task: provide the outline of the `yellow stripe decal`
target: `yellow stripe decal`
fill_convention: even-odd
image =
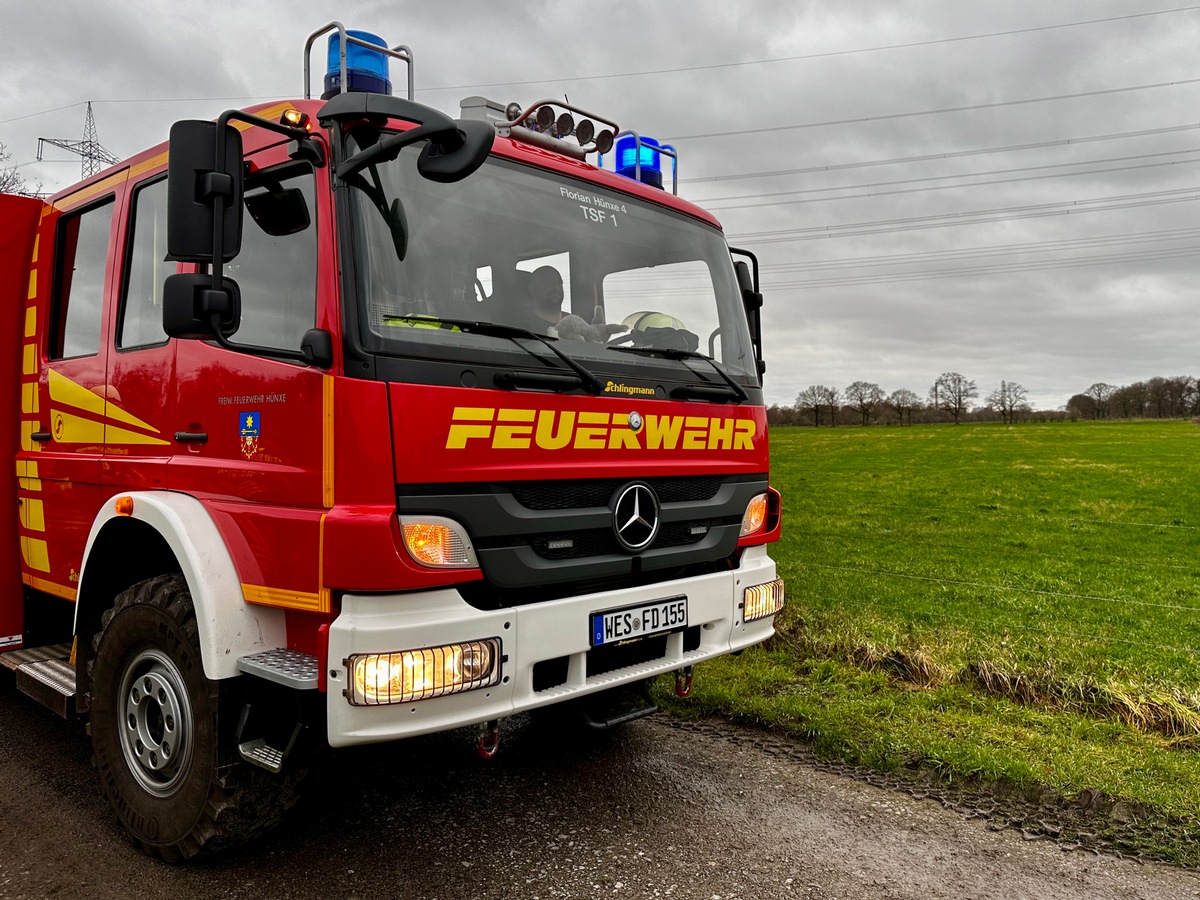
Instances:
[[[25,584],[34,589],[75,602],[77,595],[77,589],[65,586],[34,576],[23,574],[22,579]]]
[[[38,259],[40,242],[40,235],[35,235],[35,241],[32,252],[31,263],[36,263]],[[42,215],[46,214],[44,209]]]
[[[26,309],[25,330],[24,337],[34,337],[36,330],[36,307],[31,305]]]
[[[319,607],[318,612],[327,613],[332,609],[331,591],[324,583],[324,533],[327,514],[323,514],[320,521],[319,528],[318,567],[318,581],[321,586],[319,590]]]
[[[59,200],[54,204],[57,209],[61,210],[88,200],[125,182],[129,176],[129,170],[125,169],[99,181]]]
[[[37,387],[37,382],[26,382],[21,385],[22,399],[22,414],[35,415],[39,412]]]
[[[45,540],[21,536],[20,543],[23,558],[27,567],[38,571],[49,572],[47,544]]]
[[[36,346],[32,343],[28,343],[23,346],[23,356],[22,373],[25,375],[33,375],[37,373],[36,356]]]
[[[323,505],[327,508],[332,508],[334,504],[334,395],[335,378],[330,375],[323,375]]]
[[[312,593],[279,589],[258,585],[243,584],[241,586],[245,600],[251,603],[317,612],[321,611],[321,596],[317,593]]]
[[[45,531],[43,500],[34,498],[21,498],[19,506],[20,525],[28,531],[41,532]]]
[[[37,294],[37,271],[35,267],[30,270],[27,298],[31,300],[36,298]]]
[[[54,369],[50,369],[48,373],[49,387],[49,393],[52,400],[90,412],[103,415],[105,406],[104,399],[92,391],[65,377]]]
[[[59,444],[103,444],[105,425],[101,422],[85,418],[57,409],[52,408],[50,412],[51,429],[55,441]]]
[[[112,445],[155,445],[164,446],[170,444],[166,440],[130,431],[111,424],[105,424],[105,443]]]
[[[50,398],[55,401],[88,412],[102,415],[110,420],[130,425],[158,434],[160,430],[122,409],[93,391],[67,378],[51,368],[48,373]],[[155,444],[164,445],[170,442],[137,434],[109,425],[109,442],[116,443]]]

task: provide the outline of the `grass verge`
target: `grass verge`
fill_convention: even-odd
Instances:
[[[1008,785],[1072,798],[1091,791],[1122,800],[1122,815],[1146,821],[1139,850],[1180,863],[1200,866],[1194,835],[1200,807],[1200,532],[1200,428],[1185,423],[845,429],[782,429],[772,433],[773,481],[785,497],[785,536],[773,551],[788,587],[788,605],[777,622],[778,636],[765,646],[700,667],[692,699],[666,703],[683,714],[712,713],[787,732],[810,743],[819,753],[885,771],[932,770],[944,779]]]

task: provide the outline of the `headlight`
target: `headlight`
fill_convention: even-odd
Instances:
[[[478,562],[469,538],[463,526],[451,519],[433,516],[405,516],[400,517],[401,529],[405,546],[411,557],[419,564],[431,567],[469,568],[478,567]]]
[[[500,639],[493,638],[434,647],[381,654],[354,655],[346,661],[352,679],[348,697],[353,706],[371,706],[410,702],[496,685],[501,678]]]
[[[767,502],[767,494],[763,493],[752,498],[748,504],[744,514],[739,537],[744,537],[754,533],[761,529],[766,520],[768,507]]]
[[[784,584],[782,579],[777,579],[769,583],[757,585],[747,588],[744,595],[743,610],[743,621],[748,622],[775,614],[781,610],[784,604]]]

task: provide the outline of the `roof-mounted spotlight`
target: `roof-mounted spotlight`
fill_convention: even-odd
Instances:
[[[574,127],[574,120],[569,112],[563,112],[556,120],[555,125],[557,136],[564,137],[572,134]]]
[[[575,135],[579,143],[583,145],[590,143],[595,135],[595,128],[593,123],[588,119],[583,119],[575,128]]]
[[[547,105],[543,105],[537,110],[535,120],[539,129],[543,131],[547,131],[555,121],[555,117],[553,109]]]
[[[614,135],[612,131],[608,129],[602,129],[595,137],[596,149],[601,155],[609,153],[612,149],[614,141]]]

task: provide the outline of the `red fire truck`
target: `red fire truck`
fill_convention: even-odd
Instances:
[[[244,840],[274,823],[294,801],[308,752],[478,725],[482,754],[494,753],[504,717],[569,701],[596,727],[648,713],[645,684],[666,672],[686,694],[696,662],[745,649],[771,635],[784,590],[766,546],[780,535],[780,496],[769,484],[756,259],[729,248],[714,217],[663,188],[663,159],[675,170],[676,151],[562,102],[503,105],[470,97],[459,120],[412,101],[412,52],[333,22],[305,45],[305,98],[174,124],[168,141],[44,201],[0,195],[0,337],[10,349],[0,402],[13,461],[2,472],[20,515],[0,521],[0,568],[11,585],[0,597],[0,661],[17,687],[63,715],[87,720],[102,789],[135,843],[169,862]],[[329,69],[320,100],[308,97],[312,43],[327,34]],[[408,64],[408,98],[391,94],[390,59]]]

